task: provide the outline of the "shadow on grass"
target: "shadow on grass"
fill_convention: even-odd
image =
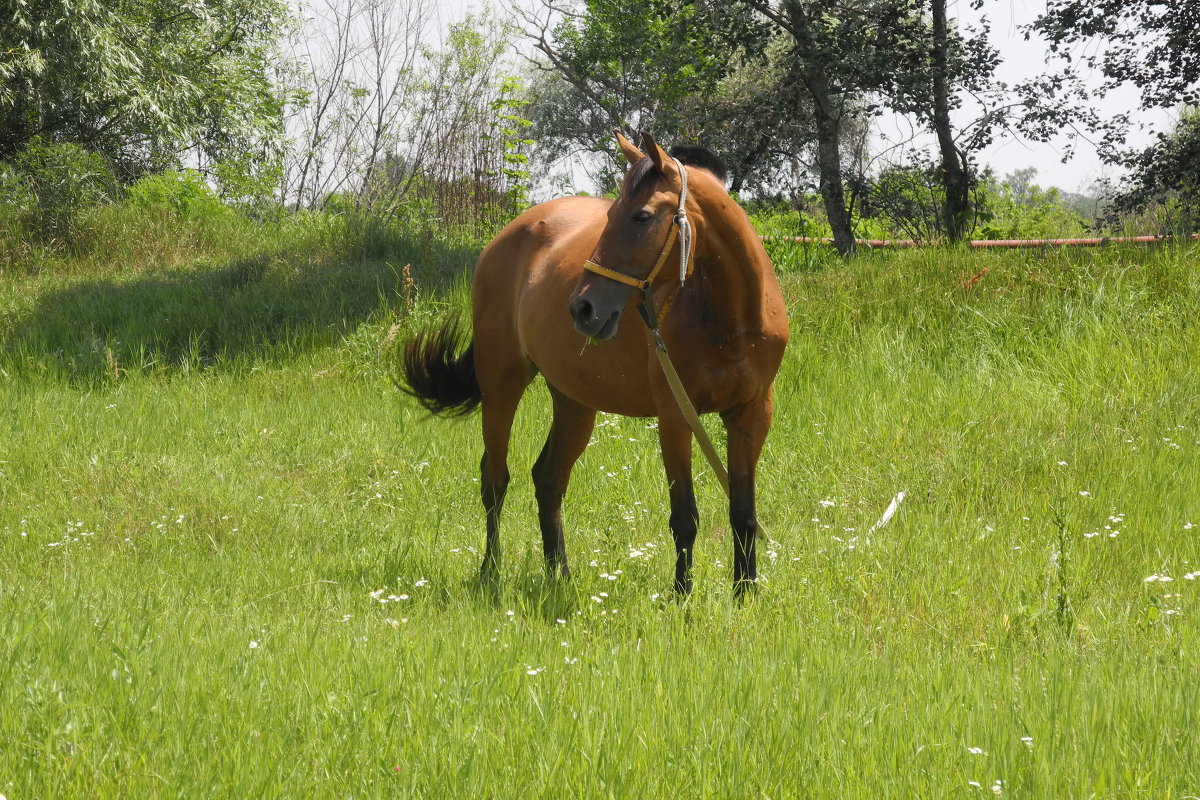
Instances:
[[[543,573],[526,575],[518,580],[517,588],[524,601],[525,607],[548,623],[553,623],[561,619],[570,619],[580,607],[581,591],[573,580],[560,578]]]
[[[413,278],[422,297],[444,295],[458,277],[471,269],[478,252],[476,247],[437,244],[413,239],[393,241],[388,249],[375,248],[358,258],[316,260],[282,249],[223,264],[190,268],[151,275],[119,276],[75,284],[43,294],[31,311],[16,320],[0,343],[12,367],[55,374],[74,382],[94,382],[118,378],[125,369],[167,372],[289,359],[308,350],[334,344],[375,313],[388,316],[403,309],[412,292],[401,269],[411,262]]]
[[[558,620],[569,619],[580,607],[580,589],[570,580],[553,577],[544,574],[522,574],[513,578],[495,577],[487,579],[475,574],[463,580],[457,590],[469,599],[483,612],[497,612],[507,608],[520,607],[522,615],[530,614],[550,625],[556,624]]]

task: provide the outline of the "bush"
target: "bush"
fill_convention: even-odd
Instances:
[[[884,238],[905,238],[922,243],[931,243],[945,237],[942,212],[946,194],[941,183],[939,167],[926,163],[915,162],[911,164],[888,166],[875,177],[858,179],[856,188],[860,203],[859,213],[863,221],[872,221],[874,227],[885,232]]]
[[[0,177],[0,185],[6,198],[7,213],[18,221],[20,229],[37,243],[51,246],[71,244],[80,227],[81,218],[85,212],[114,198],[119,192],[119,186],[106,160],[100,156],[72,143],[50,143],[35,137],[13,160]]]
[[[998,181],[990,174],[985,174],[980,191],[980,233],[982,238],[992,240],[1013,239],[1071,238],[1092,235],[1092,227],[1077,212],[1067,207],[1068,198],[1055,187],[1044,189],[1031,182],[1036,170],[1029,168],[1011,173],[1002,181]]]
[[[131,206],[145,210],[162,210],[184,219],[199,219],[223,216],[231,213],[231,209],[224,205],[199,173],[193,170],[171,170],[142,178],[127,189],[127,201]]]
[[[25,240],[25,220],[30,203],[28,187],[11,165],[0,162],[0,271],[6,271],[25,259],[27,247]]]

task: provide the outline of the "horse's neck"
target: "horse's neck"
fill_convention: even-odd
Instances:
[[[749,334],[757,334],[763,332],[764,270],[771,268],[752,227],[726,223],[707,226],[701,241],[696,242],[696,269],[701,277],[705,316],[720,340],[726,340]]]

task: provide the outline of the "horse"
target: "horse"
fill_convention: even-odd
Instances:
[[[486,514],[486,545],[479,576],[485,581],[496,579],[500,563],[500,517],[510,477],[507,457],[512,424],[521,396],[537,374],[542,374],[551,394],[553,414],[548,436],[532,470],[546,568],[552,576],[570,577],[560,511],[572,468],[589,443],[597,411],[658,420],[657,433],[670,494],[669,526],[676,552],[674,590],[685,595],[692,591],[693,550],[699,519],[692,477],[692,431],[661,369],[648,328],[652,322],[678,363],[678,378],[698,413],[719,413],[727,434],[729,520],[734,536],[734,593],[740,596],[757,581],[755,474],[773,414],[773,386],[789,335],[784,301],[772,264],[746,213],[725,190],[725,165],[708,150],[698,147],[675,148],[670,155],[645,131],[639,147],[617,131],[617,143],[628,164],[618,198],[563,197],[530,207],[507,225],[479,255],[472,281],[472,335],[464,348],[457,318],[423,330],[403,344],[401,357],[406,389],[434,414],[460,417],[482,408],[481,500]],[[631,307],[641,310],[648,325],[623,324]],[[660,269],[678,259],[681,269]]]

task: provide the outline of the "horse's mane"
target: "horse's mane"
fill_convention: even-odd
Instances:
[[[727,168],[723,160],[712,151],[702,146],[696,146],[674,145],[668,153],[673,157],[678,158],[682,163],[709,171],[724,183],[727,179]]]
[[[722,159],[709,149],[699,146],[676,145],[670,149],[669,154],[684,164],[706,170],[715,175],[723,184],[727,178],[727,168]],[[625,179],[625,184],[629,191],[635,192],[646,182],[660,173],[648,155],[632,166]]]

